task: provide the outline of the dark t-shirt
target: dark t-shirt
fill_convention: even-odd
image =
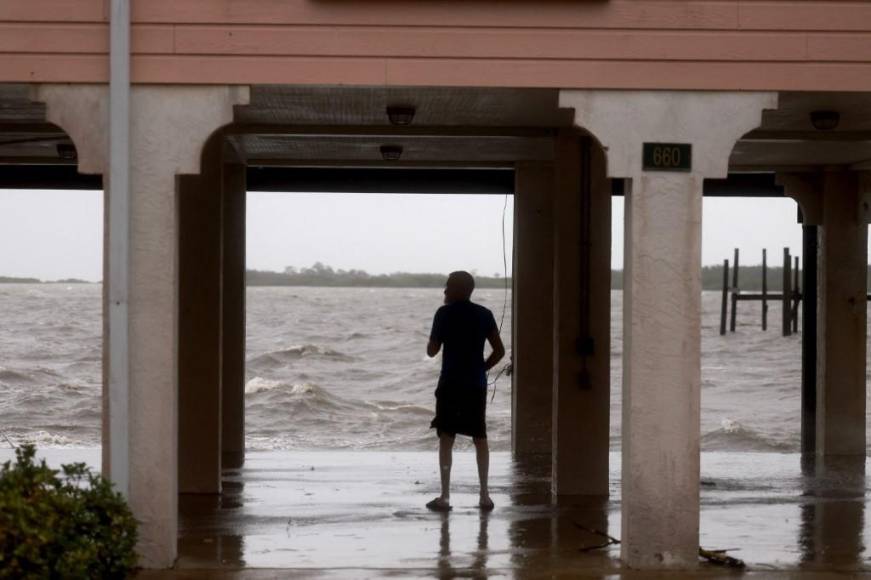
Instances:
[[[459,386],[464,385],[486,387],[486,375],[484,357],[484,345],[487,338],[497,327],[494,316],[489,309],[467,300],[442,306],[436,311],[430,338],[444,345],[440,383],[447,382]]]

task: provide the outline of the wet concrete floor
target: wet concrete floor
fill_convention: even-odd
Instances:
[[[611,498],[608,502],[569,497],[554,504],[548,495],[548,466],[541,462],[518,464],[506,453],[493,453],[491,468],[491,493],[497,508],[488,514],[477,509],[477,484],[473,453],[457,452],[454,459],[452,502],[454,509],[448,514],[431,513],[422,506],[439,492],[435,453],[405,452],[249,452],[244,469],[225,472],[223,496],[182,496],[178,563],[175,571],[140,573],[141,578],[477,578],[733,578],[743,573],[704,564],[693,572],[640,573],[621,569],[618,545],[608,545],[604,534],[620,538],[620,455],[612,453]],[[730,549],[729,554],[748,563],[744,576],[752,578],[858,578],[871,570],[863,543],[869,532],[864,512],[869,492],[864,462],[802,468],[798,454],[704,453],[702,460],[701,544],[707,549]]]

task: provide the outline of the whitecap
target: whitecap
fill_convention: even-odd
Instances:
[[[246,382],[245,388],[245,394],[253,394],[266,391],[269,391],[278,387],[282,384],[280,381],[276,381],[260,377],[256,377]]]
[[[19,435],[12,438],[17,444],[32,443],[38,448],[55,447],[53,448],[74,446],[78,442],[64,435],[56,433],[52,433],[45,431],[35,431],[23,435]]]

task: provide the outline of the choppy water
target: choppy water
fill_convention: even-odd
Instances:
[[[427,358],[424,351],[433,312],[442,302],[439,289],[253,288],[248,289],[246,414],[248,446],[255,449],[431,449],[433,434],[428,430],[440,360]],[[0,429],[16,442],[28,439],[49,447],[100,445],[100,285],[0,285]],[[769,309],[769,332],[759,330],[758,305],[742,305],[737,334],[719,337],[719,293],[704,293],[703,340],[702,440],[704,450],[793,452],[799,450],[800,370],[800,336],[781,338],[777,325],[780,319],[778,304]],[[619,449],[620,413],[622,293],[612,292],[612,449]],[[510,448],[510,380],[500,379],[488,413],[489,436],[495,450]],[[499,290],[480,290],[474,298],[501,316],[504,295]],[[503,338],[510,350],[510,302],[504,321]]]

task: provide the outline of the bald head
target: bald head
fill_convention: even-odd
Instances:
[[[448,303],[471,299],[470,298],[475,286],[474,278],[467,271],[455,271],[450,274],[447,280],[445,288],[445,302]]]

